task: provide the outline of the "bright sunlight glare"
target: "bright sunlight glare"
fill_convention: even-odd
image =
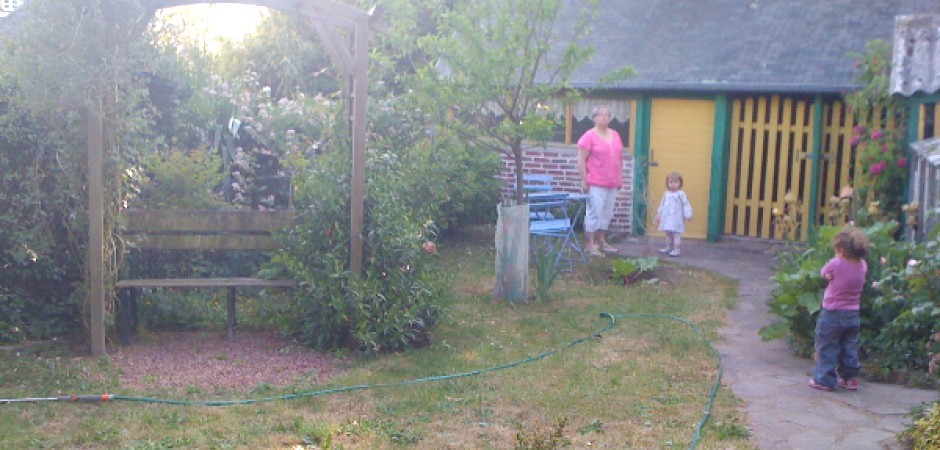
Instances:
[[[159,14],[160,20],[181,20],[186,26],[187,32],[202,37],[210,50],[217,49],[221,42],[225,40],[236,42],[243,40],[246,36],[253,33],[260,22],[268,13],[267,8],[251,5],[220,3],[205,3],[163,9]]]

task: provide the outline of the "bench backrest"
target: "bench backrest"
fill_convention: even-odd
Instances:
[[[552,175],[544,174],[523,174],[523,187],[526,192],[534,192],[551,191],[553,188],[553,179]]]
[[[125,228],[122,235],[128,244],[144,249],[189,250],[273,250],[279,248],[271,235],[273,231],[289,226],[292,220],[292,212],[288,210],[260,211],[248,210],[228,211],[154,210],[123,210],[120,215]]]

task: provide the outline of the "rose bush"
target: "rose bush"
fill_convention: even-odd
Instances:
[[[904,200],[904,189],[909,172],[908,163],[904,149],[904,141],[898,131],[878,128],[871,130],[862,125],[857,125],[854,129],[852,143],[855,147],[859,166],[862,171],[857,176],[862,182],[860,186],[868,200],[879,202],[881,210],[893,213],[897,213]]]
[[[887,218],[897,218],[904,199],[904,189],[909,171],[906,155],[906,108],[903,102],[889,94],[888,84],[890,79],[891,44],[883,40],[875,40],[867,43],[865,52],[849,54],[856,58],[855,67],[859,71],[854,81],[863,87],[846,95],[846,102],[853,114],[856,123],[851,140],[857,162],[854,177],[860,200],[860,218],[866,217],[864,204],[878,202],[880,210],[887,214]]]

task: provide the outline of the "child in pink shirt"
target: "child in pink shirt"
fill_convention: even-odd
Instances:
[[[821,268],[821,274],[829,283],[824,293],[823,306],[817,321],[815,336],[816,364],[813,377],[809,382],[809,387],[830,392],[836,387],[852,390],[858,389],[857,375],[861,372],[858,357],[858,346],[860,338],[860,300],[867,272],[867,264],[865,260],[869,245],[867,237],[859,229],[849,226],[838,233],[833,240],[835,256]]]

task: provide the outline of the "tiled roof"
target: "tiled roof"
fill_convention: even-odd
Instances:
[[[592,32],[587,42],[597,48],[594,57],[577,72],[571,81],[574,87],[634,90],[819,93],[838,93],[855,87],[856,68],[848,52],[863,52],[868,41],[878,38],[891,42],[895,15],[920,13],[940,14],[940,0],[603,0],[600,13],[592,25]],[[579,11],[583,11],[583,0],[568,0],[557,29],[561,36],[571,36]],[[638,76],[612,84],[600,85],[599,80],[605,75],[627,66],[632,67]]]
[[[910,96],[919,92],[929,94],[937,93],[940,89],[940,14],[932,15],[910,15],[897,17],[895,24],[894,43],[894,49],[890,87],[890,93]]]

